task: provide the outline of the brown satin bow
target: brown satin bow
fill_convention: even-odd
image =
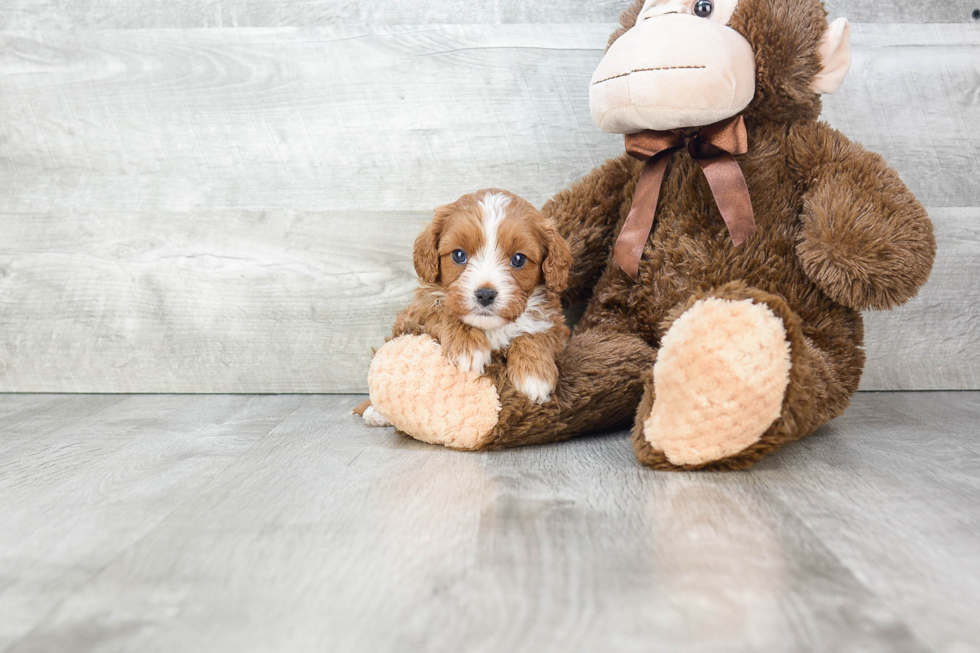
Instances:
[[[625,136],[627,152],[633,157],[646,162],[635,190],[632,207],[616,244],[614,258],[621,269],[632,278],[636,280],[644,247],[652,230],[663,180],[668,163],[675,152],[686,145],[691,156],[701,167],[707,179],[718,207],[736,247],[756,232],[753,208],[743,173],[734,156],[748,152],[748,139],[743,116],[736,117],[707,126],[692,134],[680,130],[662,131],[649,130]]]

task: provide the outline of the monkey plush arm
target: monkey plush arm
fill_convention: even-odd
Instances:
[[[925,210],[900,179],[879,155],[869,152],[826,125],[817,123],[808,134],[795,134],[806,141],[808,156],[799,161],[808,187],[803,199],[801,234],[796,249],[807,275],[832,299],[855,310],[884,310],[903,304],[915,296],[930,274],[936,251],[933,227]]]
[[[626,154],[608,161],[571,186],[558,193],[541,208],[544,216],[555,221],[558,231],[567,241],[571,249],[572,259],[567,287],[561,298],[569,304],[585,301],[606,265],[613,243],[614,232],[621,216],[621,209],[627,195],[633,192],[639,164]]]

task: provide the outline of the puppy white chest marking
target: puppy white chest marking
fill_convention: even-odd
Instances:
[[[521,335],[547,332],[554,327],[553,312],[545,307],[546,291],[542,288],[537,288],[531,296],[523,313],[515,320],[497,328],[483,330],[493,350],[500,350],[508,347],[513,340]]]

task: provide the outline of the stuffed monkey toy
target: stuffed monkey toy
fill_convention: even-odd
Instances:
[[[891,309],[913,298],[929,276],[935,254],[933,228],[925,210],[885,161],[818,120],[822,94],[837,91],[850,65],[849,26],[843,18],[829,25],[821,0],[636,0],[625,12],[589,87],[592,115],[602,130],[626,135],[626,153],[603,164],[542,207],[571,246],[572,266],[562,302],[587,306],[566,349],[558,358],[559,381],[550,401],[539,406],[513,388],[499,359],[482,376],[462,373],[442,356],[438,344],[424,336],[396,333],[373,359],[368,381],[373,404],[400,432],[424,441],[469,451],[550,442],[633,424],[632,442],[637,461],[656,470],[741,469],[840,415],[858,388],[864,364],[862,311]]]

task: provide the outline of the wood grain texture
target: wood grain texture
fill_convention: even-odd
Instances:
[[[120,213],[53,215],[20,214],[7,220],[7,251],[32,253],[9,260],[0,253],[0,295],[6,308],[0,317],[0,363],[0,391],[201,392],[334,392],[366,387],[366,372],[372,348],[383,343],[397,310],[407,303],[415,283],[410,244],[429,216],[421,213],[338,213],[220,211],[203,218],[199,213]],[[43,343],[64,343],[43,355],[37,355]]]
[[[980,651],[980,628],[976,623],[980,570],[980,524],[975,515],[980,503],[980,448],[976,439],[980,400],[978,393],[883,393],[859,395],[847,413],[813,438],[803,440],[783,456],[765,462],[759,471],[768,490],[791,510],[835,556],[907,623],[917,638],[933,651]],[[941,600],[948,606],[938,612],[929,605]],[[793,473],[805,465],[805,473]]]
[[[622,149],[622,139],[597,130],[588,112],[588,82],[609,34],[607,25],[489,25],[409,28],[357,28],[87,31],[70,34],[0,34],[3,103],[0,107],[0,169],[12,190],[0,198],[3,213],[96,209],[186,211],[291,209],[319,211],[428,210],[467,191],[492,185],[508,188],[537,204]],[[980,27],[955,25],[855,25],[854,72],[839,94],[828,98],[824,116],[852,138],[883,154],[930,207],[980,207],[980,132],[968,126],[980,108],[974,89],[980,70]]]
[[[101,571],[102,567],[149,533],[228,464],[263,437],[300,405],[297,397],[80,396],[33,397],[34,409],[0,417],[0,494],[2,498],[0,526],[0,651],[8,651],[12,643],[31,632],[46,614]],[[67,644],[68,649],[81,650],[86,646],[84,635]],[[3,405],[18,400],[3,396]]]
[[[194,392],[338,392],[363,390],[367,360],[412,288],[409,245],[431,208],[471,190],[492,185],[509,188],[538,204],[622,148],[620,139],[598,132],[588,114],[587,83],[610,30],[607,24],[169,30],[91,30],[0,34],[0,171],[6,183],[0,206],[4,234],[0,256],[0,391]],[[902,25],[856,25],[853,75],[826,104],[825,117],[850,136],[883,153],[932,211],[944,249],[933,282],[913,307],[870,318],[867,389],[980,388],[975,328],[978,245],[974,225],[980,204],[980,132],[972,128],[980,110],[975,80],[980,76],[980,29],[973,25]]]
[[[930,214],[936,226],[938,253],[932,277],[917,297],[908,304],[893,311],[865,313],[867,363],[861,386],[863,390],[901,390],[910,388],[931,390],[980,388],[980,290],[980,221],[980,208],[952,209],[931,209]]]
[[[980,601],[980,555],[975,546],[980,508],[980,457],[972,447],[980,394],[859,394],[851,410],[817,435],[796,443],[747,473],[661,474],[636,466],[625,433],[554,445],[480,454],[452,452],[365,427],[348,413],[361,397],[120,397],[80,421],[74,415],[79,397],[0,397],[0,445],[7,445],[0,485],[0,608],[7,619],[0,625],[0,649],[7,653],[54,651],[399,651],[763,651],[978,652],[980,632],[972,607]],[[35,417],[62,424],[32,438],[15,438],[32,430],[7,421],[33,404]]]
[[[400,25],[422,24],[537,23],[614,23],[629,0],[560,0],[546,3],[533,0],[413,0],[409,2],[389,2],[381,0],[326,0],[279,2],[275,0],[224,0],[214,3],[204,3],[193,0],[131,0],[124,3],[117,0],[7,0],[0,9],[0,29],[17,30],[94,28],[107,29],[130,28],[195,28],[317,26],[341,24],[377,24]],[[846,16],[854,22],[908,23],[970,23],[976,4],[969,0],[824,0],[831,17]]]
[[[73,222],[50,216],[40,220],[23,215],[7,227],[8,246],[35,254],[10,264],[0,277],[5,306],[17,308],[0,313],[0,331],[17,335],[0,340],[0,391],[205,392],[340,392],[364,389],[371,348],[383,343],[395,314],[409,299],[416,282],[410,256],[410,243],[429,215],[411,212],[349,214],[292,212],[273,214],[224,212],[203,223],[194,215],[166,214],[135,220],[128,214],[89,216],[101,226],[82,241]],[[933,279],[912,303],[892,312],[866,314],[868,363],[862,386],[866,390],[980,388],[980,302],[968,289],[980,287],[980,209],[935,209],[939,254]],[[65,342],[56,355],[37,356],[39,342]],[[363,221],[373,235],[366,241]]]

